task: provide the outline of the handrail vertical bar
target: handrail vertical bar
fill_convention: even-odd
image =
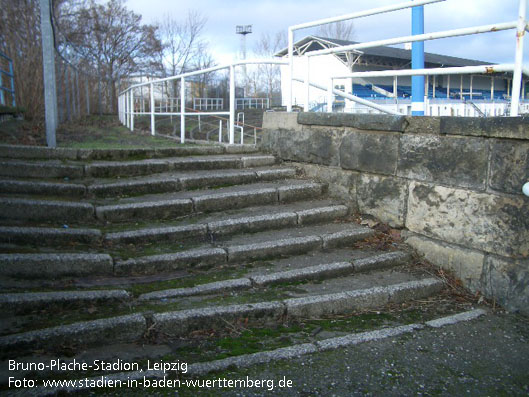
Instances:
[[[310,88],[309,82],[310,80],[310,57],[306,56],[305,55],[306,63],[306,71],[305,84],[304,82],[305,88],[305,98],[304,111],[307,112],[309,111]]]
[[[134,95],[133,90],[131,90],[130,95],[130,110],[131,114],[130,129],[132,131],[134,131]]]
[[[11,60],[9,60],[9,71],[11,75],[11,83],[12,101],[12,106],[15,107],[16,107],[16,96],[15,91],[14,76],[13,61]]]
[[[180,119],[181,123],[180,130],[180,139],[182,144],[185,143],[185,78],[183,77],[181,78],[180,97],[181,104]]]
[[[234,121],[235,113],[235,69],[233,65],[230,65],[230,85],[229,96],[230,100],[229,109],[229,144],[234,144],[235,124],[235,119]]]
[[[218,139],[219,143],[222,143],[222,120],[223,119],[219,120],[219,135]]]
[[[294,31],[289,26],[288,31],[288,68],[287,91],[287,112],[291,112],[292,110],[293,84],[293,58],[294,48],[293,50],[294,42]]]
[[[151,131],[151,135],[154,136],[156,132],[155,129],[155,119],[154,108],[155,104],[154,99],[154,85],[152,82],[150,85],[150,105]]]
[[[2,74],[0,71],[0,103],[1,105],[5,105],[5,99],[3,85],[2,78]]]
[[[334,78],[330,78],[328,83],[327,96],[327,112],[332,113],[333,109],[332,108],[334,96],[333,89],[334,89],[333,84],[334,86],[333,79]]]
[[[513,74],[512,93],[511,110],[510,115],[514,117],[519,115],[520,92],[521,88],[523,56],[523,46],[526,24],[526,7],[527,3],[526,0],[520,0],[519,5],[519,10],[518,23],[516,37],[516,48],[514,70]]]

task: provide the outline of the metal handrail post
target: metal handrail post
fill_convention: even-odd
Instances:
[[[131,114],[130,129],[132,131],[134,131],[134,97],[133,90],[131,90],[130,95],[130,110]]]
[[[305,55],[306,63],[306,77],[304,85],[305,85],[305,98],[304,111],[307,112],[309,111],[310,88],[309,82],[310,80],[310,57],[306,56]]]
[[[222,120],[219,120],[219,135],[218,139],[219,143],[222,143]]]
[[[5,105],[5,99],[3,86],[2,79],[2,74],[0,71],[0,103],[1,105]]]
[[[181,109],[180,116],[181,122],[180,135],[180,139],[182,144],[185,143],[185,78],[181,77],[180,97],[181,103]]]
[[[11,60],[9,60],[9,71],[11,75],[11,83],[12,101],[12,106],[15,107],[16,107],[16,100],[14,80],[14,76],[13,61]]]
[[[230,65],[230,88],[229,95],[230,101],[229,108],[229,144],[234,144],[235,122],[234,118],[235,114],[235,69],[233,65]]]
[[[523,50],[523,45],[526,26],[526,7],[527,3],[526,0],[520,0],[519,5],[519,12],[516,39],[516,48],[514,70],[513,75],[511,108],[510,115],[514,117],[519,115],[520,94],[522,78]]]
[[[286,104],[287,108],[287,112],[292,112],[293,83],[293,57],[294,49],[293,51],[294,39],[294,33],[293,29],[289,27],[288,32],[288,65],[289,71],[288,69],[287,92],[287,99]]]
[[[150,108],[151,128],[151,135],[154,136],[155,134],[155,119],[154,108],[155,104],[154,99],[154,85],[152,82],[150,85]]]

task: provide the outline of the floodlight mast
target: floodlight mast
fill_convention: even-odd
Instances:
[[[247,35],[252,33],[252,25],[237,25],[236,28],[236,34],[240,34],[241,36],[241,49],[243,60],[246,60],[246,37]],[[247,67],[245,63],[243,66],[244,80],[245,88],[245,92],[247,87],[246,87],[248,79],[247,76]],[[246,91],[245,94],[246,96]]]

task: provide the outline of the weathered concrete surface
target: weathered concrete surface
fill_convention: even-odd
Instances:
[[[0,175],[4,176],[15,177],[49,178],[61,178],[65,177],[72,178],[81,178],[83,175],[83,167],[78,165],[70,165],[64,164],[59,161],[38,162],[20,161],[2,161],[0,164]]]
[[[294,134],[280,130],[276,132],[277,136],[277,147],[280,148],[279,154],[283,160],[300,161],[304,161],[321,164],[335,166],[339,165],[339,150],[338,152],[339,142],[344,130],[334,130],[319,128],[304,128]]]
[[[485,253],[481,251],[473,250],[431,239],[414,234],[409,234],[405,241],[422,254],[430,262],[444,269],[451,271],[456,277],[462,281],[465,286],[474,292],[481,290],[481,279],[485,257]]]
[[[31,227],[16,227],[0,226],[0,241],[5,243],[26,244],[33,244],[42,246],[46,244],[59,245],[68,245],[72,243],[76,243],[95,244],[101,241],[102,237],[102,233],[96,229],[55,228]]]
[[[472,188],[478,190],[484,190],[486,186],[488,155],[488,142],[483,139],[471,137],[461,137],[430,135],[418,135],[404,134],[401,138],[401,144],[399,150],[398,169],[397,174],[402,177],[411,179]]]
[[[374,255],[359,259],[354,259],[352,262],[353,267],[355,272],[370,271],[389,267],[405,263],[410,257],[409,253],[398,251],[393,251]]]
[[[507,193],[522,195],[521,191],[523,184],[529,181],[529,142],[524,142],[512,140],[496,140],[491,143],[492,151],[490,185],[492,189]]]
[[[318,236],[308,236],[304,237],[301,237],[262,242],[258,243],[232,246],[227,247],[228,257],[228,262],[238,262],[247,260],[271,257],[275,257],[283,255],[291,255],[321,248],[322,244],[322,239]]]
[[[263,129],[276,130],[281,129],[285,129],[297,131],[301,131],[302,125],[297,123],[298,115],[297,113],[279,112],[265,112],[263,115]]]
[[[398,116],[378,114],[362,114],[340,113],[300,112],[297,118],[298,123],[304,125],[314,125],[338,127],[349,127],[366,130],[387,131],[392,131],[403,132],[407,124],[405,116]]]
[[[362,213],[368,214],[377,218],[393,227],[403,227],[405,222],[406,201],[408,192],[408,184],[406,180],[400,178],[380,176],[368,174],[361,174],[357,179],[356,190],[357,196],[358,210]]]
[[[519,311],[526,315],[529,315],[529,259],[512,260],[496,256],[490,255],[486,257],[481,280],[484,294],[499,302],[503,306],[512,311]]]
[[[484,251],[505,256],[525,257],[529,256],[529,218],[527,214],[527,200],[523,198],[516,198],[500,196],[420,183],[412,181],[410,188],[406,226],[409,230],[448,242],[462,245]]]
[[[252,287],[252,283],[250,279],[246,278],[240,278],[238,279],[232,279],[209,283],[198,285],[193,287],[164,290],[147,293],[143,294],[138,298],[140,301],[145,300],[154,300],[171,298],[188,296],[208,294],[231,291],[236,291],[242,289],[248,289]]]
[[[70,276],[103,275],[111,275],[113,271],[113,260],[108,254],[76,254],[72,253],[50,254],[16,254],[0,254],[0,274],[7,276],[25,278],[52,278]]]
[[[155,314],[153,316],[153,320],[155,325],[160,332],[169,334],[174,336],[181,335],[186,335],[191,331],[205,327],[209,329],[217,327],[225,327],[227,322],[233,322],[240,318],[248,319],[253,322],[280,318],[284,313],[284,306],[279,302],[263,302],[252,304],[210,307]]]
[[[65,344],[67,343],[77,345],[86,346],[104,343],[110,343],[129,342],[137,340],[141,337],[146,330],[146,321],[143,315],[138,314],[108,318],[59,326],[56,327],[5,336],[0,337],[0,348],[4,351],[15,349],[32,349],[49,346],[51,347],[56,346],[58,340]]]
[[[460,135],[465,135],[502,138],[522,139],[526,140],[529,132],[529,118],[525,117],[518,117],[514,118],[508,117],[489,117],[485,118],[479,117],[441,117],[440,130],[441,134]]]
[[[13,198],[0,198],[0,218],[9,219],[24,219],[34,221],[80,222],[94,219],[94,206],[88,203],[63,201],[41,200],[36,200]]]
[[[34,181],[8,180],[0,180],[0,193],[29,194],[59,196],[75,196],[82,197],[86,191],[86,187],[80,184],[66,183],[58,183]]]
[[[102,206],[96,208],[97,218],[101,220],[118,221],[122,221],[130,219],[151,219],[155,218],[162,219],[193,213],[193,202],[189,199],[176,199],[172,200],[167,200],[143,202]]]
[[[305,199],[318,197],[322,194],[323,190],[323,185],[319,183],[304,183],[304,184],[288,186],[282,186],[278,188],[278,196],[279,202],[284,203],[303,200]]]
[[[340,145],[340,166],[345,169],[378,173],[386,175],[394,175],[397,165],[399,142],[399,134],[390,132],[363,132],[352,130],[346,131]]]
[[[339,167],[328,167],[314,164],[302,163],[293,163],[297,168],[301,169],[305,176],[328,184],[328,194],[332,197],[345,201],[353,210],[357,210],[356,189],[356,180],[359,174],[353,171],[345,170]]]
[[[439,117],[408,116],[406,118],[407,123],[408,123],[405,129],[405,134],[440,134],[440,130],[441,118]]]
[[[154,274],[158,272],[168,271],[172,271],[189,267],[198,266],[207,266],[226,262],[226,251],[219,248],[205,248],[203,249],[195,249],[174,253],[148,256],[133,258],[122,261],[117,261],[115,265],[115,273],[119,275],[144,274]]]

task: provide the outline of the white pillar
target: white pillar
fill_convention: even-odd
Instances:
[[[513,76],[511,110],[510,115],[514,117],[519,115],[519,110],[520,94],[522,79],[523,53],[523,47],[526,24],[526,0],[520,0],[519,5],[519,10],[518,23],[516,37],[516,45],[515,62]]]
[[[150,83],[150,106],[151,126],[151,135],[154,136],[155,134],[155,119],[154,108],[155,104],[154,97],[154,87],[153,83]]]
[[[180,139],[182,144],[185,143],[185,80],[183,76],[181,79],[180,99],[181,103],[181,113],[180,111],[181,124]]]
[[[131,89],[130,92],[130,130],[133,131],[134,131],[134,100],[133,89]]]
[[[305,98],[304,111],[307,112],[310,110],[309,107],[310,91],[310,87],[309,83],[310,79],[310,57],[306,55],[305,54],[306,64],[306,72],[304,85],[305,87]]]
[[[287,100],[286,104],[287,108],[287,113],[292,111],[292,96],[293,86],[292,88],[293,80],[293,57],[294,33],[290,28],[288,31],[288,59],[289,63],[288,68],[289,68],[287,84]]]
[[[333,80],[334,79],[330,78],[328,83],[327,98],[327,112],[332,113],[333,109],[332,108],[334,96],[333,93]]]
[[[235,119],[234,121],[235,113],[235,69],[232,64],[230,67],[230,93],[229,91],[230,102],[229,106],[230,108],[229,113],[230,111],[229,118],[229,144],[234,144],[235,124]]]

